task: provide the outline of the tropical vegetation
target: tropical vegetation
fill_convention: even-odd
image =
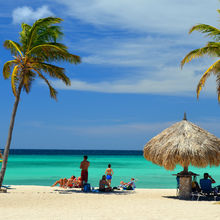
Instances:
[[[189,31],[190,34],[194,31],[198,31],[204,34],[208,37],[212,38],[212,41],[208,42],[204,47],[196,49],[188,53],[181,62],[181,67],[183,67],[185,63],[189,62],[193,59],[201,57],[207,55],[211,57],[215,57],[219,58],[220,56],[220,29],[217,28],[210,25],[204,24],[200,24],[193,26]],[[203,88],[205,84],[207,79],[212,75],[216,77],[217,88],[216,86],[218,97],[218,102],[220,102],[220,59],[219,59],[207,69],[202,76],[197,86],[197,98],[199,98],[200,92],[202,88]],[[220,10],[217,10],[219,14],[220,14]]]
[[[3,69],[3,75],[5,79],[10,79],[12,89],[15,99],[8,134],[8,136],[4,151],[4,155],[0,175],[0,189],[4,179],[8,158],[15,118],[22,90],[29,94],[33,82],[37,77],[43,80],[49,88],[50,95],[53,99],[57,99],[57,92],[48,79],[48,77],[61,80],[68,86],[72,83],[65,73],[65,69],[63,67],[57,66],[57,62],[66,62],[74,64],[80,63],[80,57],[69,52],[67,46],[59,42],[63,34],[60,26],[58,25],[62,20],[61,18],[51,17],[47,17],[36,21],[32,26],[22,22],[19,43],[8,39],[4,43],[4,47],[10,51],[13,58],[5,63]]]

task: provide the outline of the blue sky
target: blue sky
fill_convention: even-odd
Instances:
[[[180,70],[180,61],[189,51],[203,46],[208,39],[198,33],[188,35],[188,31],[194,24],[205,23],[218,26],[219,16],[216,11],[220,6],[220,2],[216,0],[187,0],[183,1],[173,0],[114,0],[61,0],[28,1],[24,0],[1,2],[0,15],[0,25],[1,29],[0,42],[9,39],[17,41],[21,22],[32,24],[34,20],[52,15],[65,19],[61,24],[65,35],[63,42],[68,45],[71,52],[81,56],[83,62],[78,66],[62,64],[66,69],[66,73],[72,80],[71,88],[57,81],[51,81],[58,91],[58,103],[50,99],[47,86],[37,79],[29,96],[23,92],[16,119],[12,147],[28,149],[36,148],[57,149],[136,149],[141,150],[146,142],[162,130],[183,118],[183,113],[187,111],[188,119],[220,137],[220,107],[217,101],[215,79],[211,77],[197,102],[195,90],[197,83],[202,74],[215,60],[206,57],[192,62]],[[6,141],[10,117],[14,100],[9,81],[0,76],[0,148],[4,147]],[[2,47],[0,49],[0,68],[2,69],[4,62],[11,59],[9,52]]]

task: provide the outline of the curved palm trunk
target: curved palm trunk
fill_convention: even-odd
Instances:
[[[11,118],[10,125],[9,129],[7,142],[4,151],[4,155],[3,159],[2,166],[0,174],[0,189],[1,189],[5,174],[7,164],[9,153],[10,146],[12,137],[12,133],[13,131],[15,118],[17,110],[18,105],[19,103],[20,97],[23,81],[24,80],[22,80],[19,85],[17,95],[15,99],[15,103],[14,104]]]

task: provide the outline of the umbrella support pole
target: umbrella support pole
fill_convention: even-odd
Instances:
[[[184,173],[188,173],[188,166],[184,166],[184,170],[183,171]]]
[[[192,176],[180,176],[179,191],[179,198],[182,199],[191,199],[192,185]]]

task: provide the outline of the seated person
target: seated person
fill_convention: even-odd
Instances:
[[[128,190],[134,190],[136,188],[135,183],[135,179],[133,178],[131,178],[131,181],[127,183],[126,183],[123,181],[120,182],[119,188],[122,188]]]
[[[135,183],[135,179],[133,178],[131,178],[131,181],[127,183],[127,189],[130,190],[134,190],[136,187]]]
[[[215,183],[215,181],[208,173],[204,173],[204,178],[200,180],[200,182],[201,190],[206,193],[211,193],[213,191],[212,184],[213,183]]]
[[[193,176],[192,185],[192,192],[200,192],[201,190],[196,178],[196,176]]]
[[[81,176],[79,177],[78,178],[75,183],[75,187],[77,188],[81,188],[82,186],[82,180]]]
[[[102,178],[99,183],[99,191],[103,192],[107,192],[112,191],[112,187],[111,189],[109,182],[107,182],[105,174],[104,176],[103,174]]]
[[[75,186],[76,178],[75,176],[70,176],[72,177],[68,179],[65,187],[70,187],[71,188]]]

